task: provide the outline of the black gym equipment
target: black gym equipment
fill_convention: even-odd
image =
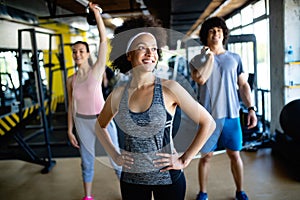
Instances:
[[[300,110],[300,99],[289,102],[287,105],[286,104],[283,108],[280,114],[280,123],[281,127],[285,134],[287,134],[293,140],[297,142],[300,142],[300,114],[299,116]]]
[[[86,11],[87,13],[87,21],[89,25],[95,25],[98,23],[96,21],[94,12],[89,8],[87,7]]]
[[[10,74],[6,72],[0,72],[0,80],[1,86],[0,90],[1,106],[0,106],[1,108],[0,115],[5,114],[10,112],[11,108],[11,104],[14,103],[15,99],[17,96],[17,92],[12,80],[12,78]],[[2,81],[5,76],[6,82],[7,80],[8,79],[12,86],[12,88],[9,88],[8,83],[4,84],[2,84]],[[10,97],[9,97],[6,95],[8,92]]]
[[[10,112],[11,110],[12,104],[15,103],[17,95],[17,92],[10,73],[8,73],[8,66],[7,61],[5,56],[1,57],[0,58],[1,63],[3,66],[0,73],[0,97],[1,101],[0,102],[0,106],[1,110],[0,111],[0,115],[2,115]],[[2,48],[0,51],[1,52],[2,52]]]
[[[299,116],[300,110],[300,99],[297,99],[290,102],[283,107],[281,111],[279,119],[281,127],[283,132],[276,130],[275,137],[275,142],[272,147],[272,153],[280,158],[283,163],[287,168],[292,178],[298,181],[300,181],[300,141],[300,114]]]
[[[51,34],[47,33],[49,36],[49,56],[48,63],[43,66],[50,68],[49,69],[49,97],[48,95],[49,103],[49,111],[51,111],[51,106],[53,105],[53,87],[53,74],[56,72],[61,72],[62,74],[62,83],[64,92],[64,111],[66,111],[62,114],[66,114],[67,110],[68,110],[68,106],[67,85],[67,72],[65,64],[64,55],[64,47],[63,38],[61,34]],[[52,52],[52,39],[53,37],[57,37],[60,45],[58,47],[59,52],[56,55],[59,62],[59,66],[55,68],[55,64],[53,64]],[[49,112],[48,116],[49,126],[51,130],[65,129],[66,131],[67,127],[66,126],[54,127],[52,123],[53,119],[53,115],[52,112]]]
[[[20,129],[15,132],[14,136],[19,145],[24,149],[31,159],[30,161],[37,164],[44,165],[45,168],[40,172],[47,173],[53,168],[57,161],[52,160],[52,153],[50,144],[49,139],[49,132],[50,132],[46,113],[45,104],[45,97],[43,92],[43,88],[41,76],[39,60],[36,37],[36,33],[45,33],[39,32],[34,29],[22,29],[18,31],[18,70],[20,83],[22,83],[23,72],[22,68],[23,64],[22,56],[23,54],[22,50],[23,40],[23,36],[22,38],[24,32],[29,32],[31,41],[32,53],[32,67],[35,77],[37,87],[38,99],[38,103],[39,111],[42,123],[42,128],[44,136],[45,142],[45,146],[47,154],[45,158],[41,158],[36,155],[31,147],[27,144],[22,135],[22,130]],[[22,111],[25,107],[24,105],[23,90],[20,86],[19,95],[20,102],[19,107],[19,117],[21,124],[23,120]],[[25,129],[25,124],[23,126]],[[48,105],[50,104],[48,101]]]
[[[91,25],[97,25],[97,22],[95,18],[95,15],[92,9],[89,8],[89,4],[86,8],[87,18],[86,16],[88,24]],[[95,7],[99,10],[100,14],[102,13],[102,9],[99,7],[97,6]]]
[[[0,127],[1,141],[0,145],[5,145],[8,151],[1,150],[1,158],[15,158],[37,164],[43,165],[42,173],[48,173],[54,167],[56,162],[52,158],[52,145],[69,146],[67,140],[62,141],[52,134],[54,130],[61,129],[54,125],[57,116],[53,116],[54,107],[56,109],[57,100],[60,96],[53,96],[52,86],[53,84],[53,73],[62,72],[62,84],[64,91],[64,108],[65,112],[63,116],[65,120],[68,104],[67,100],[66,83],[67,75],[64,61],[63,40],[61,34],[54,34],[38,31],[34,29],[22,29],[18,31],[18,46],[17,55],[18,71],[20,86],[18,89],[18,94],[16,100],[19,102],[17,111],[11,112],[5,115],[0,115]],[[49,36],[48,63],[44,65],[41,59],[43,52],[37,49],[37,34],[40,34]],[[26,85],[22,86],[24,73],[23,66],[24,64],[28,65],[33,69],[27,74],[31,76],[27,79],[28,87],[32,92],[34,99],[31,106],[25,105],[24,99],[26,92]],[[58,52],[56,55],[59,63],[57,67],[52,60],[54,55],[52,49],[53,37],[58,37],[57,43],[59,43]],[[47,68],[49,73],[48,84],[48,89],[42,82],[41,71],[42,67]],[[27,50],[23,49],[23,42],[27,38],[29,34],[31,45],[31,50]],[[23,55],[28,53],[29,61],[23,59]],[[65,123],[62,129],[67,130]],[[17,142],[11,143],[13,138]],[[22,36],[26,34],[26,38]],[[2,156],[3,152],[6,155]]]

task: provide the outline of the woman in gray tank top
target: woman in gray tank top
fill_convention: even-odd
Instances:
[[[153,194],[154,200],[161,200],[174,199],[183,200],[185,196],[186,184],[183,169],[188,166],[192,159],[200,150],[212,133],[215,128],[215,122],[209,113],[179,84],[173,80],[160,79],[154,75],[153,71],[156,66],[160,56],[160,52],[156,38],[156,32],[155,28],[142,28],[142,30],[135,30],[128,40],[125,54],[123,56],[124,60],[120,63],[120,59],[114,61],[114,67],[118,69],[123,73],[131,73],[128,79],[117,86],[112,92],[107,99],[103,109],[98,118],[98,123],[96,124],[97,136],[106,151],[118,165],[122,166],[122,171],[120,183],[122,199],[127,200],[138,199],[151,200]],[[199,124],[199,128],[193,140],[190,144],[186,151],[179,155],[176,151],[172,136],[173,118],[178,105],[195,123]],[[118,147],[114,146],[106,129],[107,126],[113,117],[124,136],[124,145],[119,154]]]

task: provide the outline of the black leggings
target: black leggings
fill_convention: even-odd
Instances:
[[[185,196],[186,188],[186,182],[185,178],[184,173],[181,173],[181,174],[177,181],[174,183],[170,185],[149,185],[131,184],[121,181],[120,183],[122,198],[122,200],[131,200],[135,199],[144,200],[151,200],[152,196],[152,191],[155,200],[184,200]]]

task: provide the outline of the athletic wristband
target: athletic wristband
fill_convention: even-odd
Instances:
[[[97,6],[94,7],[97,8],[99,11],[101,15],[103,11],[101,7]]]
[[[247,110],[249,111],[252,110],[256,112],[257,110],[258,109],[254,106],[250,106],[250,108],[249,106]]]

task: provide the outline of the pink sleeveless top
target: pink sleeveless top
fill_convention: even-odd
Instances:
[[[92,70],[90,70],[87,78],[84,82],[78,83],[76,80],[76,74],[74,74],[72,82],[73,90],[73,105],[74,113],[76,113],[86,115],[96,115],[100,113],[104,105],[105,100],[104,99],[102,91],[102,86],[100,81],[95,78],[92,74]]]

